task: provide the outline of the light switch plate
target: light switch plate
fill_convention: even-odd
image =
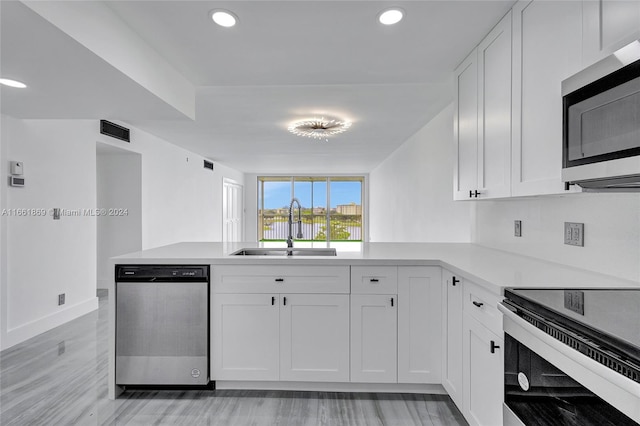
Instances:
[[[522,235],[522,224],[520,220],[515,220],[514,223],[514,236],[517,237],[521,237]]]
[[[567,245],[580,246],[584,246],[584,223],[580,223],[564,222],[564,243]]]

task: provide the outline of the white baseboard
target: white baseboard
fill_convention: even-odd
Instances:
[[[0,350],[5,350],[15,345],[70,321],[95,310],[98,309],[98,297],[93,297],[85,301],[68,307],[64,309],[33,321],[8,330],[6,335],[6,339],[3,339]]]
[[[216,389],[237,390],[280,390],[303,391],[344,392],[406,393],[439,394],[446,395],[447,393],[441,384],[406,384],[384,383],[339,383],[329,382],[325,383],[321,382],[280,382],[258,381],[216,381]]]

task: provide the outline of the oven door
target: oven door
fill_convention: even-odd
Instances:
[[[518,425],[606,425],[617,426],[632,425],[637,426],[640,422],[640,384],[616,373],[548,335],[519,317],[508,308],[500,304],[500,310],[504,313],[505,347],[504,383],[505,387],[504,422],[505,426]]]

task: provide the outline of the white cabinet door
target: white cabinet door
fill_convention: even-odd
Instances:
[[[211,362],[212,380],[279,380],[279,303],[277,295],[257,294],[213,294],[211,307],[212,311],[211,326]]]
[[[478,85],[477,72],[477,49],[472,52],[458,67],[454,73],[455,80],[454,107],[454,200],[471,200],[470,193],[477,190],[478,126],[478,116],[477,89]]]
[[[351,382],[397,383],[397,295],[390,295],[352,294],[351,299]]]
[[[535,1],[521,0],[512,8],[513,20],[513,90],[512,133],[512,195],[517,196],[547,194],[564,192],[564,185],[561,180],[562,156],[562,110],[561,81],[581,70],[582,44],[582,3],[578,1]]]
[[[445,270],[443,273],[444,298],[445,302],[443,304],[446,308],[445,323],[443,341],[444,350],[442,367],[443,371],[443,385],[456,405],[462,410],[463,404],[463,374],[462,370],[463,324],[463,287],[462,280],[456,277],[450,272]]]
[[[640,38],[640,1],[636,0],[583,0],[583,63],[585,67],[607,56],[622,47]]]
[[[478,198],[489,198],[508,197],[511,193],[511,100],[512,80],[511,76],[512,58],[511,52],[512,48],[511,13],[510,11],[477,47],[478,67],[478,187],[480,194]]]
[[[280,381],[342,382],[349,382],[349,294],[281,294],[280,299]]]
[[[442,309],[441,302],[442,296],[441,267],[410,267],[398,267],[398,383],[441,383],[441,363],[442,349],[441,345]]]
[[[472,317],[464,313],[464,328],[463,363],[464,376],[467,380],[464,389],[464,398],[465,416],[471,426],[489,426],[502,425],[502,403],[504,398],[503,339],[497,336]]]

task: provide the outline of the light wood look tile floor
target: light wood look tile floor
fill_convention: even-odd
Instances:
[[[128,391],[116,401],[107,400],[107,297],[100,297],[100,309],[0,353],[0,424],[4,426],[67,425],[252,425],[260,426],[283,425],[394,425],[466,425],[465,420],[448,396],[437,395],[261,391]]]

